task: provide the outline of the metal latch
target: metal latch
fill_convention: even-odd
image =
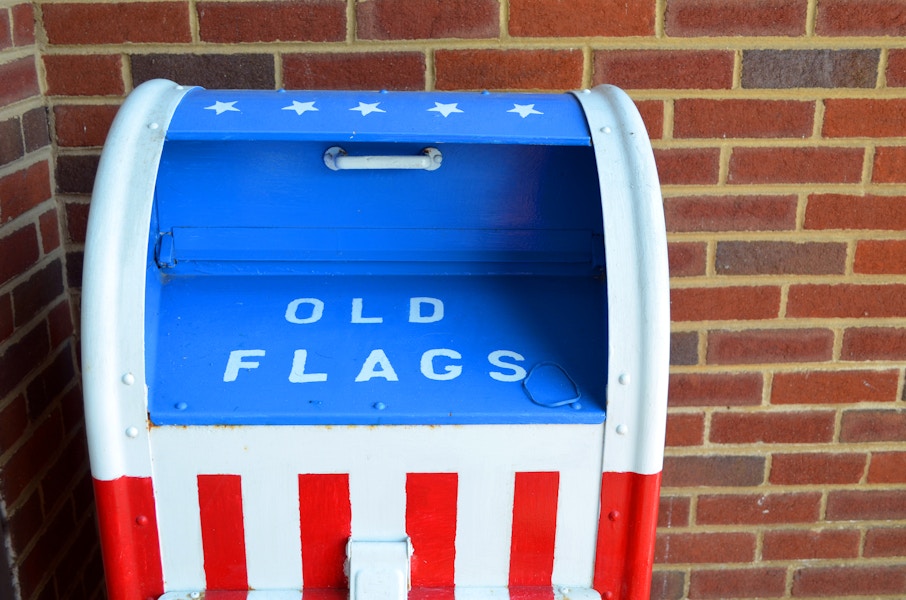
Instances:
[[[378,541],[357,541],[350,539],[347,544],[347,565],[349,582],[350,600],[406,600],[411,583],[410,572],[410,560],[412,549],[410,539],[394,542]]]
[[[420,154],[412,156],[383,155],[371,156],[351,156],[341,147],[335,146],[327,149],[323,155],[323,159],[326,166],[334,171],[347,170],[396,169],[433,171],[441,167],[443,158],[441,152],[436,148],[425,148]]]

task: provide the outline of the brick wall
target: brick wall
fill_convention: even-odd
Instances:
[[[571,89],[607,82],[625,87],[638,103],[656,148],[669,232],[673,322],[670,414],[653,598],[906,597],[906,411],[903,400],[906,329],[906,0],[297,0],[292,2],[168,0],[155,2],[36,2],[37,36],[31,31],[32,5],[0,5],[0,81],[15,83],[0,86],[0,328],[0,467],[23,598],[88,597],[99,583],[87,496],[70,305],[77,306],[82,246],[94,168],[108,126],[124,95],[144,80],[164,76],[186,84],[236,88]],[[51,146],[43,129],[45,105],[49,115]],[[30,556],[52,557],[37,566]]]

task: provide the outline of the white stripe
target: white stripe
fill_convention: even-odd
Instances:
[[[302,577],[298,477],[279,468],[279,464],[268,463],[257,469],[246,469],[242,475],[242,488],[248,583],[251,588],[269,588],[300,589],[303,583]]]
[[[205,575],[203,565],[203,552],[196,472],[188,468],[166,469],[167,475],[155,477],[154,485],[156,498],[164,585],[165,589],[189,590],[205,588]]]
[[[400,541],[405,539],[405,512],[406,502],[405,491],[406,473],[386,465],[376,465],[370,460],[361,460],[351,469],[349,482],[352,517],[351,537],[358,541]]]
[[[490,464],[485,468],[461,472],[459,476],[459,492],[457,512],[456,547],[454,574],[455,586],[504,586],[508,585],[514,490],[514,474],[504,466],[494,466]]]
[[[560,474],[554,560],[552,575],[552,580],[559,585],[581,587],[593,578],[597,525],[599,511],[597,503],[590,503],[585,500],[590,497],[600,497],[600,478],[589,477],[584,473],[573,470],[562,470]]]

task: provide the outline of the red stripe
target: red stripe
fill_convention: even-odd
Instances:
[[[554,600],[555,597],[553,588],[549,586],[511,586],[509,589],[509,600]]]
[[[645,475],[633,473],[604,472],[602,477],[601,506],[595,562],[594,588],[607,600],[645,600],[649,599],[655,542],[661,474]]]
[[[559,472],[523,472],[515,474],[512,535],[510,557],[509,586],[551,586],[556,528],[556,519],[559,485]]]
[[[123,477],[110,481],[94,481],[103,559],[109,597],[124,600],[144,600],[150,597],[156,598],[163,593],[162,567],[152,480],[148,478]]]
[[[240,475],[198,475],[197,480],[205,574],[207,589],[216,590],[247,590],[248,586],[241,483]]]
[[[351,533],[351,511],[348,474],[313,474],[299,476],[300,523],[303,584],[306,588],[335,588],[346,587],[347,583],[343,570],[346,545]]]
[[[408,600],[455,600],[455,588],[451,586],[449,587],[439,587],[435,588],[423,587],[412,587],[408,594]]]
[[[411,559],[411,577],[413,587],[435,588],[454,585],[455,544],[457,511],[458,477],[457,473],[408,473],[406,483],[406,529],[413,546],[413,555]]]

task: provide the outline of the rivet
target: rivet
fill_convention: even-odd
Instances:
[[[630,375],[627,373],[621,373],[618,378],[618,382],[622,385],[627,385],[630,383],[631,379]]]
[[[147,124],[148,129],[153,130],[155,130],[159,128],[159,124],[155,122],[154,122]]]
[[[139,429],[133,426],[126,429],[125,433],[127,437],[131,438],[135,438],[138,437],[139,433]]]
[[[605,600],[612,600],[614,597],[613,592],[609,591],[606,591],[603,596]]]
[[[201,597],[201,596],[200,592],[199,592],[195,591],[197,592],[192,592],[189,594],[190,598],[195,599],[197,599]]]
[[[185,89],[184,86],[180,85],[176,85],[175,88],[177,90],[181,90]]]
[[[617,425],[616,432],[619,435],[624,435],[628,433],[628,429],[627,425],[623,424]]]
[[[577,402],[572,402],[574,403],[570,404],[570,407],[575,410],[580,410],[583,408],[582,407],[581,403]]]
[[[135,379],[134,375],[130,372],[131,373],[125,373],[122,377],[122,383],[126,385],[132,385],[135,383]]]
[[[188,404],[185,402],[180,402],[175,405],[175,409],[182,411],[186,410],[188,408]]]
[[[135,520],[138,526],[144,526],[148,524],[148,517],[143,515],[139,515]]]
[[[612,510],[608,515],[608,519],[612,521],[616,521],[621,517],[620,512],[616,510]]]
[[[386,405],[382,402],[378,402],[373,405],[373,409],[374,408],[378,410],[382,410],[386,409]]]
[[[606,134],[610,134],[612,131],[611,127],[607,126],[604,126],[600,131]]]

